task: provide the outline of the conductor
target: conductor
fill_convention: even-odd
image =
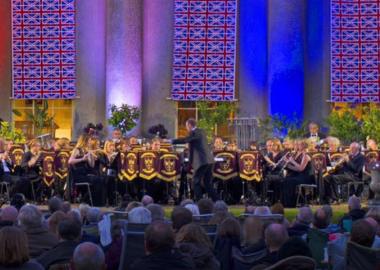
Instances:
[[[202,129],[197,128],[195,119],[190,118],[186,122],[186,128],[189,133],[187,137],[183,138],[173,139],[171,144],[182,144],[189,143],[189,154],[190,152],[189,160],[194,172],[193,180],[195,200],[197,201],[201,199],[203,194],[202,189],[202,179],[205,190],[210,198],[214,201],[217,199],[212,185],[212,178],[213,158],[211,152],[207,143],[207,139],[205,133]]]

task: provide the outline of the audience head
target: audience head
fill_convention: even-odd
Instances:
[[[25,233],[21,229],[14,226],[6,226],[0,230],[0,266],[5,267],[16,267],[21,266],[29,260],[29,254],[27,237]]]
[[[147,209],[151,212],[151,216],[152,222],[155,221],[160,221],[158,220],[164,221],[165,217],[165,213],[163,207],[161,205],[157,204],[149,204],[147,207]]]
[[[171,219],[173,228],[176,232],[180,230],[182,226],[183,226],[192,222],[193,220],[192,214],[190,210],[189,210],[184,207],[178,206],[174,208],[171,215]]]
[[[59,198],[59,197],[53,196],[55,197],[51,197],[48,201],[48,205],[49,211],[52,215],[55,211],[62,210],[62,199]]]
[[[164,250],[169,250],[173,248],[175,243],[175,235],[173,230],[169,224],[162,222],[158,221],[154,222],[147,227],[145,231],[145,249],[148,254],[158,252]]]
[[[324,229],[328,227],[329,223],[329,219],[325,211],[321,208],[318,208],[314,214],[313,222],[313,226],[318,229]]]
[[[214,207],[214,213],[222,212],[224,213],[228,213],[228,206],[223,200],[219,200],[215,202]]]
[[[374,228],[371,224],[371,223],[364,219],[360,219],[360,220],[355,221],[352,226],[351,237],[350,239],[351,241],[363,246],[370,247],[372,246],[375,236],[376,233]]]
[[[245,206],[245,214],[254,214],[256,207],[256,206],[249,204]]]
[[[224,220],[219,227],[218,231],[218,235],[221,237],[236,238],[240,239],[241,232],[239,223],[235,218],[231,217],[229,217]]]
[[[333,210],[331,206],[331,205],[326,204],[322,206],[322,208],[324,211],[327,217],[328,223],[329,224],[331,223],[333,216]]]
[[[283,204],[279,202],[278,202],[274,204],[273,204],[270,210],[272,214],[279,214],[283,215],[285,214],[285,210]]]
[[[131,201],[133,202],[128,203],[126,210],[127,213],[128,211],[128,213],[133,209],[137,207],[139,207],[143,206],[142,203],[135,201]]]
[[[310,207],[300,207],[299,210],[298,214],[296,218],[296,221],[299,223],[301,223],[309,225],[312,223],[313,219],[313,215],[312,211]]]
[[[3,208],[2,207],[0,214],[0,220],[2,221],[6,221],[11,222],[14,224],[16,224],[17,219],[18,215],[18,213],[17,209],[13,206],[7,206]]]
[[[199,225],[198,224],[190,223],[191,224],[184,225],[179,231],[176,235],[176,242],[179,243],[184,243],[184,242],[197,244],[208,247],[208,248],[212,249],[212,245],[210,239],[203,228]]]
[[[63,202],[62,205],[62,210],[64,213],[68,213],[71,209],[71,204],[68,202]]]
[[[83,224],[83,220],[80,213],[80,210],[76,209],[74,209],[70,210],[67,214],[67,217],[71,219],[75,220],[81,224]]]
[[[139,207],[133,208],[128,214],[128,220],[130,223],[143,224],[147,224],[151,223],[152,219],[151,212],[146,208],[141,206]]]
[[[34,205],[24,205],[20,210],[18,217],[19,223],[23,226],[27,228],[30,227],[40,227],[42,224],[42,214],[40,210]]]
[[[348,207],[349,211],[354,210],[356,210],[361,209],[361,205],[360,198],[357,197],[354,195],[350,197],[348,201]]]
[[[141,201],[142,205],[145,207],[149,205],[154,203],[154,201],[152,197],[148,195],[144,195]]]
[[[368,211],[366,215],[366,217],[370,217],[373,218],[380,226],[380,207],[371,207]]]
[[[66,219],[61,221],[58,225],[58,234],[60,239],[68,241],[77,241],[80,239],[81,235],[81,224],[77,221],[73,219]]]
[[[102,214],[100,209],[96,207],[92,207],[88,210],[87,215],[87,221],[90,223],[97,223],[101,220],[101,216]]]
[[[256,217],[252,216],[254,217],[249,217],[245,218],[243,226],[243,232],[244,244],[247,246],[252,245],[257,243],[264,238],[264,225],[260,218]]]
[[[82,203],[82,204],[79,205],[79,207],[80,215],[83,221],[86,220],[88,211],[89,211],[91,207],[87,204]]]
[[[272,223],[265,229],[265,240],[267,247],[270,252],[277,251],[281,248],[281,247],[288,239],[288,233],[284,225],[280,224]]]
[[[105,260],[105,256],[101,248],[97,245],[89,242],[85,242],[77,246],[74,251],[73,258],[73,265],[75,270],[89,270],[87,269],[96,270],[106,270]]]
[[[279,255],[278,253],[279,260],[280,260],[293,256],[301,256],[312,257],[311,251],[307,243],[300,237],[291,237],[283,244],[279,250]]]
[[[267,206],[257,206],[255,210],[254,215],[262,216],[271,215],[271,211],[269,207]]]
[[[196,204],[188,204],[184,207],[189,210],[190,210],[193,216],[199,216],[200,214],[198,207]]]
[[[181,201],[180,206],[183,207],[184,207],[188,204],[194,204],[194,201],[191,199],[183,199],[185,200]]]
[[[207,214],[211,214],[213,213],[214,205],[213,201],[210,199],[203,198],[199,200],[197,204],[199,209],[199,213],[202,215]]]
[[[58,233],[58,226],[60,222],[66,219],[67,219],[67,215],[62,211],[56,211],[49,217],[48,222],[48,228],[50,232],[57,235]]]
[[[22,208],[21,207],[25,205],[26,201],[24,194],[20,193],[17,193],[13,195],[11,199],[10,205],[15,207],[18,211]]]

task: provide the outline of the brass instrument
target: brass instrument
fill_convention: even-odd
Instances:
[[[346,163],[347,156],[348,157],[349,157],[345,152],[340,159],[336,162],[334,166],[329,169],[325,170],[327,171],[323,174],[323,177],[325,177],[334,173],[345,163]]]
[[[286,176],[286,168],[290,161],[290,158],[294,157],[296,153],[297,152],[287,152],[280,160],[278,163],[279,163],[279,166],[281,166],[280,173],[278,173],[284,177]],[[282,162],[284,164],[281,164]],[[280,162],[281,160],[281,163]]]

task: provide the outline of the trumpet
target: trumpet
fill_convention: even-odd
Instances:
[[[282,165],[281,163],[280,175],[284,176],[284,178],[286,174],[285,172],[286,168],[290,161],[290,158],[294,157],[296,153],[297,152],[287,152],[284,156],[278,163],[281,161]]]

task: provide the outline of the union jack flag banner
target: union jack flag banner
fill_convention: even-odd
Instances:
[[[379,79],[379,47],[380,15],[379,11],[380,5],[380,0],[331,0],[331,101],[336,102],[380,102]]]
[[[76,52],[75,45],[75,0],[12,0],[12,26],[13,86],[13,98],[18,99],[73,99],[76,95],[76,88],[75,84],[76,80],[75,59]]]
[[[175,0],[174,29],[173,65],[172,86],[172,94],[171,96],[173,100],[191,100],[232,101],[234,97],[235,63],[236,23],[236,0]]]

